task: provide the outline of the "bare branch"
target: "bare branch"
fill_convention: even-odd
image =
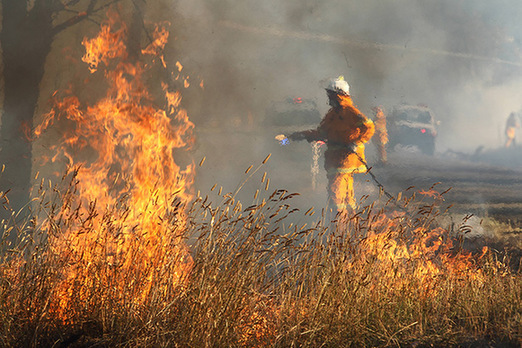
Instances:
[[[95,24],[100,27],[101,26],[101,22],[95,20],[91,18],[87,18],[87,22],[88,21]]]
[[[94,8],[96,4],[97,0],[91,0],[85,12],[79,12],[76,16],[72,17],[60,24],[56,25],[53,29],[53,36],[68,28],[76,24],[77,24],[86,19],[93,14],[105,9],[113,4],[114,4],[119,2],[123,0],[113,0],[97,8]]]
[[[147,28],[146,27],[145,22],[142,11],[141,10],[139,6],[136,2],[136,0],[132,0],[133,6],[134,4],[135,9],[138,13],[140,17],[143,31],[144,31],[149,41],[149,44],[153,42],[153,39],[150,34]],[[141,0],[145,5],[146,1],[145,0]]]
[[[79,2],[81,0],[70,0],[68,1],[63,5],[68,6],[73,6]]]
[[[91,0],[89,4],[86,12],[88,13],[92,11],[94,8],[96,4],[96,2],[99,0]]]

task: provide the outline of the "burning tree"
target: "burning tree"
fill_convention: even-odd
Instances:
[[[149,45],[142,50],[140,59],[131,59],[126,45],[128,29],[115,12],[110,12],[97,37],[82,40],[87,53],[82,58],[92,74],[98,74],[107,90],[105,97],[90,106],[69,92],[55,92],[52,110],[44,116],[42,123],[35,128],[34,134],[37,138],[46,130],[59,123],[63,137],[52,148],[55,152],[52,162],[61,157],[67,159],[69,169],[74,172],[71,185],[66,191],[76,193],[47,211],[43,222],[36,225],[49,238],[52,255],[63,255],[59,258],[64,270],[64,279],[50,303],[51,308],[65,320],[71,315],[69,302],[82,298],[83,281],[92,277],[93,268],[87,265],[96,263],[100,260],[120,270],[116,273],[123,277],[134,271],[141,273],[143,278],[135,287],[131,297],[139,301],[146,298],[152,282],[165,275],[163,260],[168,256],[175,257],[180,263],[171,263],[168,269],[168,289],[182,277],[190,259],[183,246],[181,232],[185,222],[183,213],[185,204],[191,197],[190,190],[193,178],[194,164],[182,168],[175,162],[174,151],[189,148],[193,140],[193,124],[180,106],[181,96],[179,91],[171,91],[167,82],[161,83],[164,108],[158,106],[159,102],[148,90],[145,79],[157,62],[166,67],[162,52],[169,35],[167,22],[156,25]],[[68,267],[70,260],[80,261],[83,267]],[[126,295],[128,302],[129,292],[122,289],[121,293]]]
[[[4,93],[2,122],[0,132],[1,139],[0,164],[7,165],[1,177],[2,182],[0,189],[4,192],[9,191],[8,198],[9,206],[16,212],[28,203],[31,185],[32,143],[27,137],[33,128],[33,120],[40,93],[40,84],[43,78],[46,59],[56,38],[70,27],[87,20],[91,20],[95,14],[102,13],[110,5],[121,0],[1,0],[2,30],[0,36],[2,53]],[[11,211],[2,209],[1,218],[11,217]],[[141,24],[132,24],[133,28],[141,28]],[[4,195],[4,204],[7,202]]]

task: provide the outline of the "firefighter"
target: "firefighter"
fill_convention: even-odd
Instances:
[[[516,135],[516,129],[520,128],[520,120],[518,116],[515,112],[512,112],[509,116],[506,122],[505,135],[506,133],[506,140],[505,147],[508,148],[516,145],[515,137]]]
[[[373,122],[357,109],[349,92],[349,86],[342,76],[331,81],[326,90],[331,108],[322,120],[316,129],[292,133],[287,137],[283,135],[276,137],[282,143],[288,142],[288,139],[294,141],[305,140],[309,142],[322,141],[326,143],[327,147],[324,154],[325,158],[324,166],[327,174],[328,184],[329,207],[333,213],[347,213],[354,210],[356,206],[353,187],[353,174],[366,172],[367,168],[365,163],[364,144],[369,141],[375,131]]]
[[[373,138],[375,144],[377,148],[379,159],[380,164],[387,164],[387,150],[388,136],[386,122],[386,116],[384,110],[381,106],[377,106],[372,108],[375,115],[375,122],[374,120],[376,137]]]

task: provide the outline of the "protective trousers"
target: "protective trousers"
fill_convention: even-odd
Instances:
[[[353,171],[340,169],[327,171],[328,187],[328,203],[329,209],[331,209],[333,214],[340,213],[346,213],[350,210],[355,210],[356,205],[355,201],[353,183]]]

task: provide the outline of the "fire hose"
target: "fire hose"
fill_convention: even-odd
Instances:
[[[372,171],[372,167],[368,166],[367,162],[359,155],[356,151],[352,150],[351,153],[354,153],[365,167],[368,173],[379,188],[390,200],[392,202],[400,209],[404,211],[407,211],[404,207],[400,205],[397,199],[388,192],[382,184],[377,178]]]

